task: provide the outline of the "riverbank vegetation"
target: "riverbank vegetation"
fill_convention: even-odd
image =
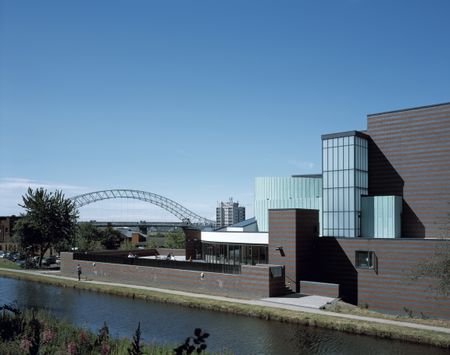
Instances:
[[[63,193],[57,190],[53,193],[41,188],[34,189],[29,188],[26,195],[22,197],[23,202],[20,206],[24,208],[25,212],[14,227],[14,235],[22,250],[29,256],[39,254],[39,266],[41,266],[44,256],[49,250],[53,249],[58,252],[64,250],[70,250],[77,226],[76,222],[78,217],[78,212],[73,201],[65,197]]]
[[[117,355],[129,354],[136,355],[142,354],[157,355],[174,354],[174,346],[167,346],[143,344],[140,335],[140,325],[136,330],[132,341],[126,338],[116,339],[110,337],[109,329],[106,322],[97,334],[83,328],[75,327],[68,323],[57,320],[47,312],[32,310],[22,311],[12,305],[5,305],[0,308],[0,354],[26,354],[30,355],[49,354],[88,355],[90,354]]]
[[[356,320],[317,314],[252,305],[185,296],[127,287],[98,284],[45,276],[32,273],[19,273],[12,270],[0,270],[0,275],[25,280],[47,283],[62,287],[67,287],[105,293],[133,298],[138,298],[148,301],[177,304],[182,306],[222,312],[258,318],[268,320],[272,320],[340,331],[354,334],[365,335],[431,345],[450,349],[450,338],[449,334],[429,330],[409,328],[395,325],[376,323],[368,321]],[[419,321],[424,324],[450,327],[450,322],[440,321],[436,325],[433,320],[418,320],[402,318],[397,320],[414,322]],[[379,318],[384,318],[378,312]],[[387,315],[386,319],[390,319]]]

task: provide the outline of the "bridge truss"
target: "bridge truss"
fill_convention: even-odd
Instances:
[[[179,219],[187,225],[196,225],[211,226],[215,224],[215,222],[206,218],[200,216],[178,203],[166,197],[152,193],[138,190],[124,189],[114,189],[108,190],[97,191],[76,196],[69,198],[75,202],[75,206],[79,208],[92,203],[103,200],[124,198],[129,199],[133,199],[151,203],[166,210]]]

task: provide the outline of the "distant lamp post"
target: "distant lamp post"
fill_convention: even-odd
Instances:
[[[279,251],[281,256],[284,257],[285,257],[285,253],[282,246],[280,246],[274,249],[277,251]]]

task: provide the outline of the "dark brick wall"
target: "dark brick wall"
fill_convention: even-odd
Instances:
[[[445,104],[387,113],[368,115],[368,134],[372,140],[369,144],[369,195],[403,195],[402,236],[409,238],[438,238],[446,235],[450,237],[450,232],[447,226],[450,208],[450,103]]]
[[[389,239],[317,237],[312,233],[314,225],[318,222],[318,215],[309,210],[269,210],[269,262],[273,264],[286,265],[286,282],[312,281],[339,285],[339,294],[342,299],[353,304],[368,305],[370,309],[393,313],[404,313],[410,309],[417,317],[423,315],[450,319],[450,298],[438,294],[434,288],[436,280],[428,279],[413,280],[413,269],[422,261],[431,259],[437,250],[449,244],[450,240],[436,239]],[[355,251],[375,251],[377,265],[376,269],[363,269],[355,267]],[[323,294],[327,292],[331,295],[336,291],[335,286],[325,287],[308,283],[303,283],[297,292]],[[284,258],[274,249],[282,245],[286,256]]]
[[[285,209],[281,210],[269,210],[269,260],[270,264],[285,265],[286,284],[295,292],[299,292],[299,281],[308,277],[313,270],[310,268],[313,258],[311,251],[313,247],[313,240],[318,234],[319,219],[317,210],[297,209]],[[283,248],[284,256],[276,249],[281,247]]]
[[[185,242],[186,240],[185,247],[185,251],[186,261],[190,258],[194,259],[193,260],[197,259],[201,259],[202,246],[201,243],[201,231],[197,229],[189,228],[183,228],[183,230],[185,234]]]
[[[422,315],[450,319],[450,298],[440,295],[433,289],[436,280],[428,279],[412,280],[413,268],[421,261],[432,258],[436,250],[443,247],[450,242],[443,240],[415,239],[394,239],[339,238],[323,237],[316,239],[315,257],[317,261],[312,265],[317,274],[313,277],[314,281],[320,281],[340,284],[340,294],[344,300],[354,304],[363,305],[368,305],[370,309],[393,313],[405,313],[405,310],[411,310],[417,317]],[[377,270],[355,268],[355,254],[357,250],[366,251],[374,251],[377,259]]]
[[[80,264],[82,271],[82,277],[91,280],[96,280],[146,286],[216,295],[243,298],[256,298],[274,296],[283,292],[284,280],[270,278],[270,265],[260,265],[254,266],[242,265],[240,274],[203,273],[205,277],[201,278],[201,272],[195,271],[116,264],[95,262],[85,261],[73,260],[73,253],[61,253],[61,274],[76,277],[76,265]]]

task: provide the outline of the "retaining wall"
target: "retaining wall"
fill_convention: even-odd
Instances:
[[[284,276],[275,278],[271,276],[270,270],[273,265],[264,265],[260,264],[255,266],[241,265],[241,274],[230,274],[150,267],[130,265],[74,260],[72,253],[64,252],[61,256],[61,271],[63,275],[76,277],[77,265],[80,264],[82,271],[82,279],[105,281],[162,288],[230,297],[245,298],[256,298],[278,296],[284,292]]]

